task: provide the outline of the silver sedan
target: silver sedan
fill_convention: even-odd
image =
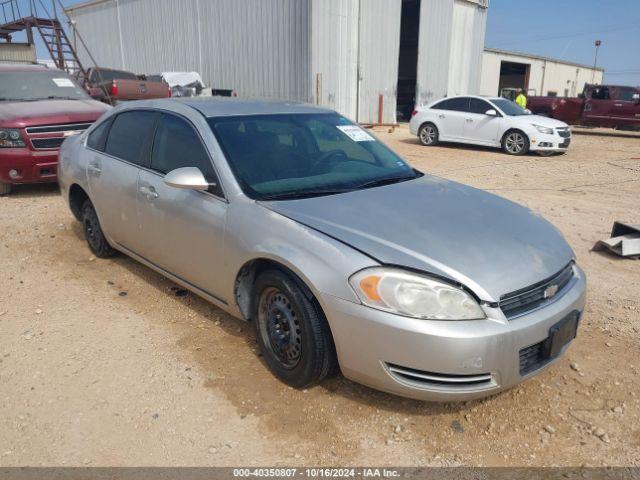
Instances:
[[[316,383],[340,369],[345,377],[381,390],[419,399],[450,401],[482,397],[510,388],[554,362],[574,339],[585,303],[585,275],[575,262],[573,252],[556,228],[528,209],[487,192],[416,171],[369,132],[331,110],[301,104],[231,100],[191,99],[134,102],[114,108],[82,135],[65,140],[60,153],[59,178],[62,194],[84,229],[90,250],[101,259],[120,251],[155,270],[235,316],[252,323],[267,367],[282,381],[299,389]]]

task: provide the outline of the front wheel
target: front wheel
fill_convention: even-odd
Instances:
[[[337,367],[335,348],[327,322],[317,302],[307,296],[296,279],[280,270],[269,270],[260,274],[256,280],[253,290],[253,312],[252,319],[258,343],[267,364],[274,375],[285,383],[296,388],[303,388],[320,382]]]
[[[430,123],[426,123],[421,126],[418,133],[418,137],[422,145],[429,146],[433,146],[438,144],[439,140],[439,132],[437,128],[434,124]]]
[[[114,255],[115,251],[109,244],[103,232],[96,212],[90,200],[86,200],[81,209],[81,217],[86,240],[90,249],[95,256],[99,258],[106,258]]]
[[[529,152],[530,144],[527,135],[518,130],[511,130],[504,135],[502,142],[502,148],[505,153],[512,155],[524,155]]]
[[[1,183],[0,181],[0,196],[8,195],[11,191],[12,189],[12,185],[7,183]]]

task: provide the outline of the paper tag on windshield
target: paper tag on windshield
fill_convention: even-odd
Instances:
[[[360,127],[356,125],[346,125],[342,126],[335,126],[354,141],[358,142],[367,141],[375,141],[375,139]]]
[[[75,87],[74,83],[69,79],[67,78],[52,78],[53,82],[59,87]]]

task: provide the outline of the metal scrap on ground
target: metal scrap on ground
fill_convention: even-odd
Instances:
[[[610,239],[601,240],[596,243],[593,248],[594,251],[601,251],[605,250],[626,258],[640,258],[640,224],[636,224],[632,225],[619,222],[614,222]]]

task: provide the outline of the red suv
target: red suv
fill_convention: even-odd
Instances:
[[[65,72],[36,65],[5,64],[0,66],[0,195],[9,194],[12,184],[47,182],[56,182],[57,175],[58,150],[65,138],[82,132],[111,107],[94,100]]]

